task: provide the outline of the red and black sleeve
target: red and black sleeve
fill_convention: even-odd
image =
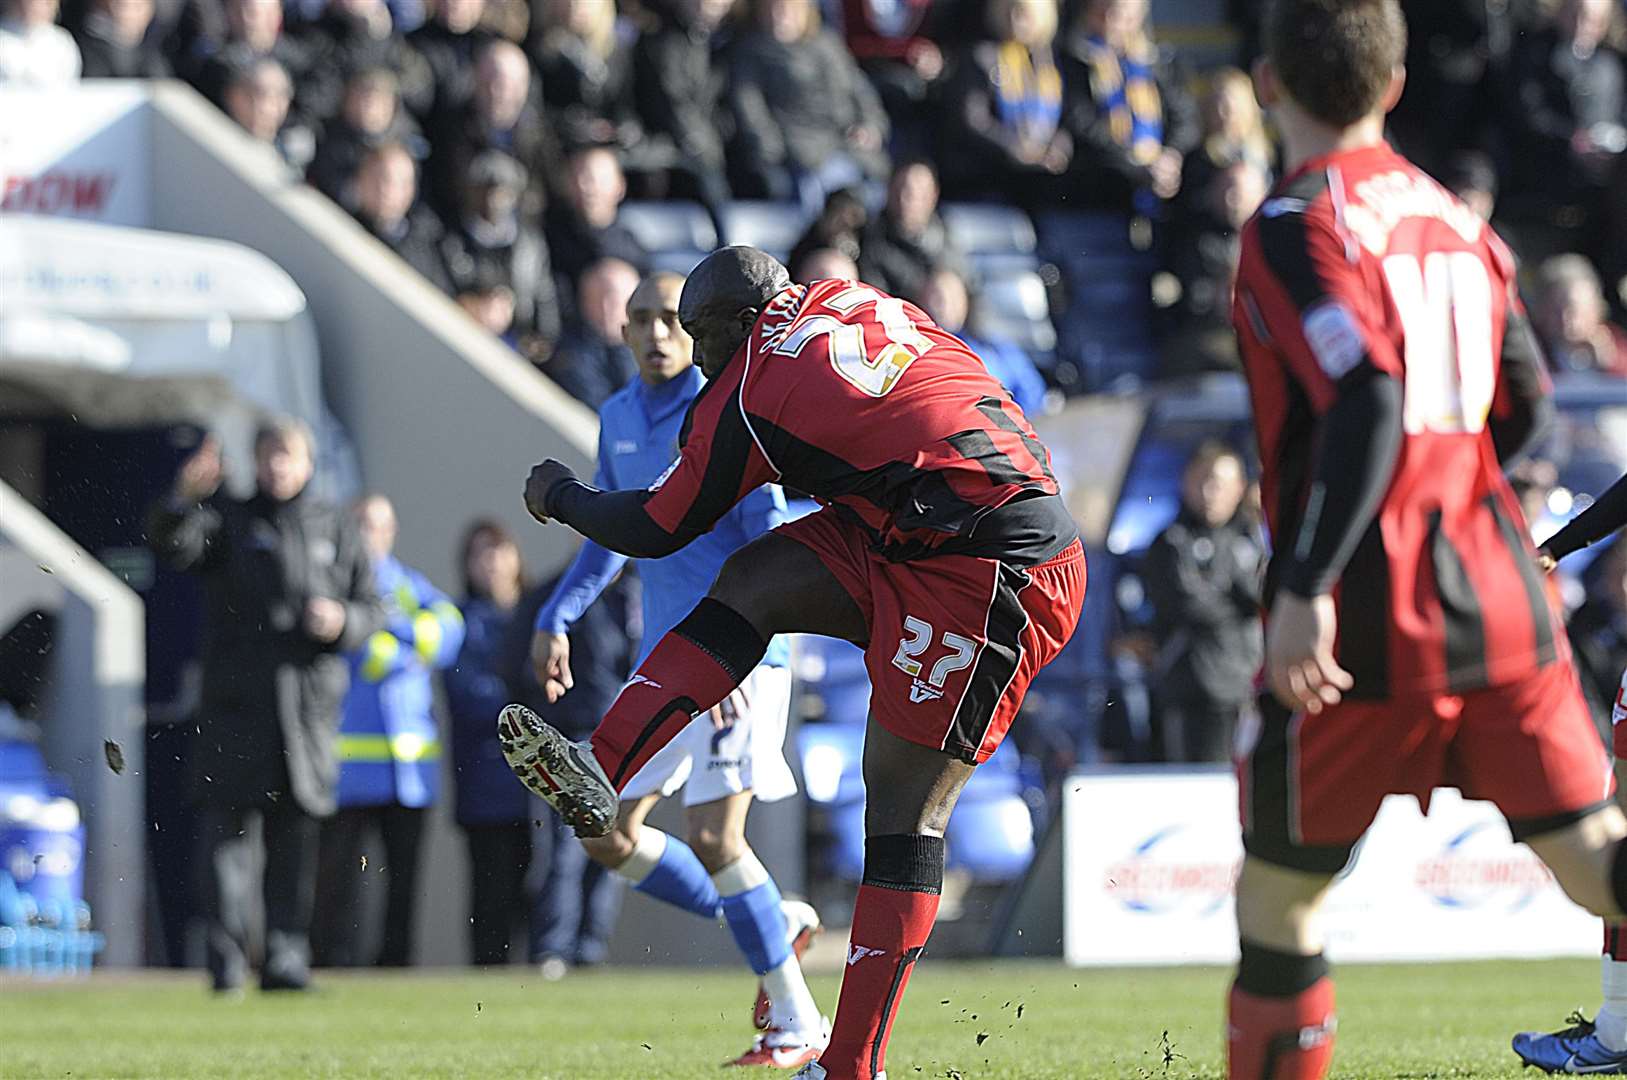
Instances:
[[[1290,212],[1260,219],[1255,226],[1266,302],[1259,304],[1260,316],[1294,380],[1300,383],[1319,415],[1316,464],[1298,536],[1286,538],[1281,553],[1282,583],[1290,592],[1307,597],[1329,592],[1371,524],[1393,476],[1403,437],[1401,362],[1387,338],[1376,329],[1376,292],[1332,226],[1305,213]]]
[[[604,492],[574,479],[555,484],[545,498],[546,513],[608,549],[636,558],[657,558],[673,553],[710,530],[723,515],[758,486],[777,477],[755,442],[739,403],[740,365],[731,365],[731,369],[706,386],[691,406],[680,437],[680,455],[669,470],[648,489]]]

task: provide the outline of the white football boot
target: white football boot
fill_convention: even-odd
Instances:
[[[818,1062],[814,1061],[807,1064],[793,1076],[790,1080],[826,1080],[828,1073]],[[885,1072],[875,1074],[874,1080],[886,1080]]]

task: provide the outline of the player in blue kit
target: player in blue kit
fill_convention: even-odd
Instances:
[[[745,840],[745,821],[753,798],[771,802],[795,794],[795,782],[783,754],[791,687],[788,643],[778,637],[749,678],[718,707],[696,719],[633,777],[623,792],[617,822],[609,836],[582,840],[592,858],[626,878],[640,891],[708,919],[722,913],[750,966],[761,979],[753,1023],[762,1031],[749,1051],[730,1064],[795,1068],[815,1058],[827,1040],[825,1024],[801,974],[799,957],[820,926],[808,904],[782,901],[778,888]],[[679,429],[706,380],[693,361],[693,342],[678,322],[677,307],[684,279],[673,273],[645,278],[629,301],[626,336],[641,374],[602,407],[596,485],[607,490],[651,487],[678,457]],[[643,595],[643,636],[638,661],[702,599],[729,555],[788,518],[781,489],[766,485],[749,494],[708,533],[674,555],[638,561]],[[571,689],[567,631],[627,564],[627,558],[586,540],[537,617],[531,660],[551,702]],[[688,844],[643,823],[657,801],[683,788],[690,835]]]

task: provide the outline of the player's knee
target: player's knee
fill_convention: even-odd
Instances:
[[[585,837],[580,840],[589,858],[596,863],[610,869],[617,869],[632,855],[636,847],[636,836],[631,828],[619,823],[609,834],[601,837]]]
[[[689,837],[690,846],[703,866],[711,873],[736,862],[746,851],[745,837],[731,830],[707,824],[692,828]]]

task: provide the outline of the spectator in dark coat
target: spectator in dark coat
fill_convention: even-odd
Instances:
[[[225,79],[224,108],[228,116],[252,137],[276,149],[294,176],[303,176],[314,155],[315,143],[313,131],[291,114],[293,89],[289,74],[282,64],[269,56],[247,61],[229,72]]]
[[[813,254],[822,251],[836,251],[856,266],[861,253],[862,239],[867,227],[869,212],[860,196],[853,189],[839,189],[829,194],[820,213],[809,225],[790,252],[786,264],[793,271]]]
[[[483,48],[476,62],[472,95],[462,108],[440,114],[431,130],[430,191],[432,204],[446,220],[459,217],[465,178],[472,159],[487,151],[498,150],[518,161],[526,170],[530,182],[520,211],[528,217],[541,212],[547,202],[546,185],[557,167],[558,150],[533,89],[529,62],[518,46],[505,41],[496,41]]]
[[[307,85],[305,78],[311,68],[308,49],[284,33],[282,8],[279,0],[225,0],[225,35],[223,39],[198,41],[198,52],[192,72],[182,72],[203,95],[225,110],[227,85],[236,74],[259,60],[272,59],[282,66],[296,91]],[[301,97],[291,103],[291,123],[313,130],[322,118],[320,112]]]
[[[866,179],[880,179],[887,171],[886,141],[890,129],[879,98],[840,39],[820,26],[818,6],[805,0],[753,0],[753,28],[734,45],[730,53],[729,95],[737,126],[730,161],[739,194],[779,200],[799,200],[810,211],[821,205],[827,192]]]
[[[579,285],[576,317],[559,346],[540,370],[569,393],[594,411],[636,374],[636,364],[622,334],[626,321],[626,305],[639,281],[639,273],[630,263],[607,257],[584,271]]]
[[[615,151],[605,146],[588,146],[573,151],[567,160],[562,195],[549,206],[545,225],[549,248],[556,255],[554,263],[560,294],[573,297],[585,268],[605,258],[619,259],[643,271],[649,254],[629,229],[618,221],[619,208],[626,195],[626,181]]]
[[[1274,169],[1275,154],[1250,77],[1237,68],[1222,68],[1211,74],[1207,92],[1202,102],[1200,142],[1183,160],[1177,215],[1191,208],[1201,209],[1216,175],[1240,162],[1245,162],[1269,179]]]
[[[1218,762],[1228,760],[1238,721],[1248,702],[1264,654],[1260,627],[1258,573],[1263,555],[1254,525],[1241,509],[1249,481],[1239,454],[1221,443],[1206,443],[1197,450],[1183,473],[1181,513],[1146,552],[1142,577],[1155,613],[1153,627],[1158,650],[1154,673],[1165,760],[1180,762]]]
[[[1168,55],[1154,42],[1146,27],[1148,0],[1086,0],[1077,26],[1066,42],[1068,60],[1065,76],[1070,85],[1066,123],[1076,145],[1069,178],[1079,196],[1095,207],[1125,214],[1157,215],[1161,202],[1175,198],[1180,189],[1184,156],[1198,145],[1199,131],[1194,111]]]
[[[260,982],[264,990],[304,990],[309,984],[309,931],[312,914],[318,819],[334,812],[339,710],[347,686],[346,654],[384,625],[384,608],[374,590],[371,566],[352,517],[306,492],[312,469],[312,440],[304,425],[284,420],[264,426],[255,439],[257,492],[245,502],[218,493],[223,468],[218,444],[211,438],[182,465],[172,495],[149,513],[148,534],[155,552],[176,568],[201,574],[206,598],[200,733],[193,752],[194,796],[203,809],[199,869],[203,878],[209,972],[216,991],[237,990],[245,980],[249,953],[246,932],[251,880],[249,819],[259,818],[264,847],[265,959]]]
[[[321,18],[300,28],[297,38],[310,56],[312,85],[305,98],[323,120],[333,117],[341,108],[341,98],[349,81],[364,70],[384,69],[394,77],[398,95],[413,115],[426,115],[434,101],[434,76],[426,60],[393,30],[390,12],[383,0],[328,0]]]
[[[1239,361],[1231,319],[1231,304],[1241,247],[1241,230],[1269,192],[1269,179],[1254,163],[1241,160],[1207,178],[1204,188],[1190,193],[1171,229],[1169,269],[1179,287],[1179,297],[1170,308],[1161,375],[1172,376],[1199,371],[1236,369]]]
[[[891,121],[895,151],[924,154],[932,148],[927,111],[946,69],[944,53],[932,36],[938,17],[951,5],[933,0],[841,0],[845,43],[877,90]]]
[[[82,78],[133,78],[156,79],[169,77],[172,71],[157,41],[148,37],[154,14],[154,0],[96,0],[74,35],[82,55]]]
[[[1567,631],[1577,659],[1578,674],[1595,715],[1607,722],[1627,665],[1627,537],[1617,540],[1590,565],[1585,573],[1588,600],[1571,616]]]
[[[444,292],[452,293],[453,285],[444,257],[442,223],[429,207],[415,203],[417,191],[416,166],[408,152],[398,143],[384,143],[367,153],[351,186],[355,204],[352,212],[359,223],[432,284]]]
[[[717,31],[734,0],[651,0],[647,4],[656,24],[641,34],[633,48],[634,88],[637,111],[647,138],[669,141],[675,157],[673,193],[694,197],[715,210],[730,198],[724,150],[725,138],[733,123],[723,106],[724,77],[716,58]]]
[[[1400,152],[1436,177],[1453,153],[1484,145],[1487,122],[1494,117],[1493,85],[1506,77],[1507,50],[1514,39],[1516,13],[1522,4],[1494,0],[1400,0],[1407,27],[1406,84],[1400,101],[1386,118],[1390,136]]]
[[[366,154],[376,147],[388,142],[401,144],[419,162],[427,155],[428,147],[410,114],[401,107],[396,77],[387,68],[369,68],[352,75],[346,85],[340,112],[325,125],[313,159],[307,171],[307,181],[335,201],[354,211],[354,194],[347,190]]]
[[[934,268],[952,269],[964,278],[969,273],[963,256],[954,245],[941,217],[937,214],[939,188],[936,170],[927,160],[919,159],[900,163],[889,182],[887,201],[881,213],[869,225],[862,241],[859,263],[863,281],[895,296],[910,297],[919,295]]]
[[[1612,21],[1620,16],[1611,0],[1566,0],[1553,27],[1523,35],[1512,57],[1511,93],[1505,119],[1512,150],[1505,205],[1512,216],[1537,222],[1557,231],[1556,239],[1572,250],[1585,247],[1587,221],[1598,210],[1604,189],[1627,141],[1627,62],[1606,40]]]
[[[456,113],[468,103],[474,92],[474,75],[478,57],[497,37],[481,26],[487,0],[436,0],[431,17],[407,36],[407,42],[429,65],[435,87],[429,110],[417,118],[427,126],[436,115]]]
[[[591,143],[614,146],[625,152],[641,143],[642,135],[634,106],[632,39],[618,19],[616,5],[598,0],[537,0],[540,18],[533,17],[527,49],[541,82],[544,103],[562,141],[568,145]]]
[[[520,217],[518,206],[526,185],[524,170],[509,157],[489,150],[471,162],[463,203],[463,212],[448,232],[447,257],[456,292],[488,291],[495,286],[505,286],[512,300],[510,324],[499,336],[509,337],[517,351],[536,362],[546,358],[560,337],[561,317],[548,246],[540,231]]]
[[[465,836],[469,863],[469,909],[471,960],[480,966],[507,964],[516,930],[524,924],[529,906],[524,883],[532,858],[532,819],[541,816],[533,798],[514,778],[497,743],[494,718],[505,705],[518,699],[518,688],[512,685],[506,655],[525,585],[521,553],[511,532],[492,518],[472,522],[462,544],[464,643],[455,664],[442,675],[450,715],[454,784],[454,817]]]
[[[943,184],[957,198],[996,196],[1034,206],[1055,202],[1057,178],[1067,170],[1074,154],[1073,138],[1063,126],[1064,86],[1055,43],[1058,19],[1057,0],[992,0],[989,11],[989,39],[977,42],[961,60],[945,91],[939,160],[944,165]]]

